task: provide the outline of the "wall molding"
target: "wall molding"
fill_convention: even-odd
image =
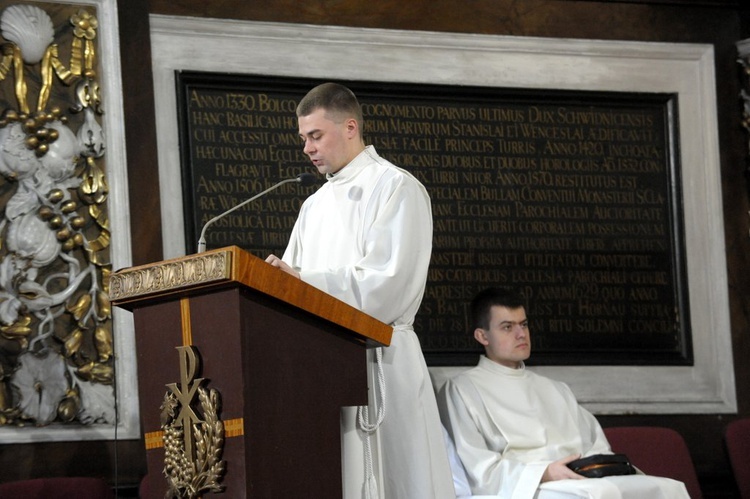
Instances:
[[[712,45],[518,37],[253,22],[151,15],[152,58],[155,93],[165,258],[178,257],[185,251],[182,209],[174,71],[184,70],[229,73],[250,73],[280,76],[539,89],[677,93],[678,100],[688,279],[695,360],[694,366],[537,366],[533,370],[568,383],[584,406],[598,414],[688,414],[733,413],[737,411],[731,341],[721,193],[713,49]],[[436,385],[465,368],[430,368]]]

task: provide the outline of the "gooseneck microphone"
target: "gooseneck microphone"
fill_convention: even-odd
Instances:
[[[284,180],[277,183],[265,190],[220,214],[206,222],[201,231],[200,237],[198,241],[198,247],[197,252],[200,253],[206,251],[206,245],[205,234],[208,227],[218,220],[251,202],[261,197],[284,184],[293,182],[298,183],[303,186],[310,186],[316,183],[317,178],[315,174],[311,173],[303,173],[294,178]]]

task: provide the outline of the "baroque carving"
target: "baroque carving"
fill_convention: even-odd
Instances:
[[[96,41],[98,22],[96,16],[86,9],[74,7],[55,9],[55,20],[45,11],[33,5],[10,5],[0,14],[0,105],[3,109],[0,118],[0,329],[0,425],[26,425],[115,423],[113,337],[108,293],[110,232],[106,204],[108,187],[104,171],[105,139],[97,119],[103,112],[97,78]]]

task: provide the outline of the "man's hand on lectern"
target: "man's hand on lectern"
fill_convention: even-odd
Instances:
[[[272,254],[267,257],[265,261],[273,266],[278,268],[299,279],[301,275],[296,270],[284,262],[279,258],[275,255]]]

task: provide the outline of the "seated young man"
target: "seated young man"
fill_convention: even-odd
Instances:
[[[530,357],[530,333],[523,299],[512,291],[492,287],[479,293],[471,303],[475,339],[486,349],[477,366],[447,381],[439,396],[444,423],[455,444],[457,452],[466,471],[472,494],[492,495],[510,499],[555,498],[565,497],[655,499],[689,498],[684,485],[674,480],[640,474],[589,479],[573,472],[567,464],[581,457],[612,453],[603,431],[594,416],[579,405],[568,386],[525,369],[524,361]]]

